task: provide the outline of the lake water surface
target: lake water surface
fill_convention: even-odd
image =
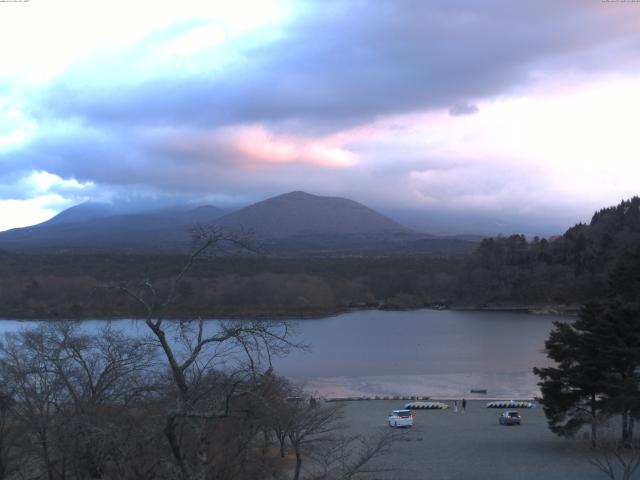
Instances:
[[[412,311],[360,311],[326,318],[298,321],[299,340],[310,345],[310,352],[297,352],[275,361],[276,371],[304,384],[308,390],[326,396],[422,395],[444,398],[531,398],[538,395],[537,379],[532,372],[532,367],[549,365],[542,348],[554,321],[567,318],[513,312],[416,310]],[[146,327],[138,321],[121,320],[112,323],[132,334],[146,333]],[[0,322],[0,333],[30,327],[31,322],[4,320]],[[472,395],[470,389],[487,389],[487,395]],[[103,321],[87,321],[88,326],[100,326]]]

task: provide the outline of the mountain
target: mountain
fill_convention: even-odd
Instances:
[[[143,203],[137,202],[126,202],[108,203],[92,202],[88,201],[65,210],[48,220],[38,225],[41,226],[80,222],[88,220],[94,220],[99,218],[152,213],[160,213],[164,212],[171,213],[183,212],[193,209],[193,206],[181,205],[164,205],[162,207],[148,201]]]
[[[117,210],[113,205],[101,203],[89,202],[85,202],[65,210],[47,221],[40,224],[41,226],[48,225],[57,225],[65,223],[72,223],[95,219],[117,214]]]
[[[184,247],[189,241],[188,229],[196,223],[211,223],[227,212],[212,206],[204,206],[193,208],[177,206],[137,213],[113,214],[114,209],[107,205],[97,204],[82,204],[64,211],[55,217],[38,225],[15,229],[0,233],[0,248],[15,250],[96,251],[137,251],[151,249],[171,250]]]
[[[232,231],[248,230],[253,232],[269,254],[291,256],[379,256],[417,254],[430,254],[445,255],[466,253],[475,248],[476,244],[462,239],[442,238],[427,234],[415,232],[362,204],[346,198],[319,196],[300,191],[295,191],[264,200],[222,217],[215,222]]]
[[[446,255],[470,252],[476,245],[464,239],[442,238],[415,232],[358,202],[343,198],[319,196],[297,191],[270,198],[230,213],[211,206],[201,206],[196,208],[174,207],[158,210],[124,214],[114,214],[114,207],[101,204],[83,204],[72,208],[41,224],[0,233],[0,249],[29,251],[86,252],[122,251],[139,253],[186,252],[190,244],[189,228],[196,223],[207,224],[215,223],[230,231],[250,231],[263,246],[266,254],[290,256],[362,256],[366,255],[431,254]]]
[[[353,235],[410,233],[409,229],[371,209],[355,201],[343,198],[312,195],[301,191],[296,191],[264,200],[222,217],[217,223],[231,229],[248,228],[261,235],[271,238],[282,238],[303,235]]]

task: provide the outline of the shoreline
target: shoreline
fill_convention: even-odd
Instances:
[[[321,397],[325,402],[333,403],[350,402],[370,402],[392,401],[415,402],[450,402],[459,401],[463,399],[467,401],[482,402],[507,402],[511,401],[516,402],[529,402],[535,405],[531,408],[536,408],[540,405],[535,397],[524,398],[520,397],[482,397],[471,395],[452,398],[435,396],[419,396],[415,397],[405,396],[355,397],[329,397],[325,398]]]
[[[331,312],[297,313],[226,314],[206,316],[205,320],[260,320],[264,321],[311,320],[334,317],[345,314],[357,312],[376,311],[396,312],[427,310],[442,311],[442,310],[461,311],[506,312],[526,313],[536,315],[576,316],[580,310],[580,305],[543,304],[538,305],[486,306],[477,306],[455,305],[450,306],[438,305],[425,306],[415,308],[387,307],[383,305],[377,307],[358,307],[343,309]],[[144,316],[117,316],[103,317],[97,316],[78,318],[53,316],[45,317],[35,317],[17,315],[9,316],[0,315],[0,321],[23,321],[27,322],[54,321],[96,321],[146,320]],[[167,320],[196,320],[192,317],[182,317],[177,315]]]

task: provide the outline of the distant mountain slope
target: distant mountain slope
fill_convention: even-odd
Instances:
[[[153,249],[172,249],[183,247],[189,240],[188,230],[194,223],[211,223],[227,212],[218,208],[210,206],[203,206],[195,208],[174,207],[148,212],[130,214],[108,215],[109,208],[96,208],[92,205],[83,207],[84,204],[65,211],[48,221],[35,226],[15,229],[0,233],[0,248],[19,250],[61,250],[65,251],[82,250],[130,250]]]
[[[117,209],[111,205],[102,203],[86,202],[67,209],[47,221],[40,224],[40,226],[49,225],[57,225],[65,223],[72,223],[95,219],[117,214]]]
[[[267,199],[222,217],[217,223],[228,228],[249,228],[262,235],[272,238],[282,238],[300,235],[352,235],[375,234],[405,234],[410,233],[409,229],[373,210],[355,201],[343,198],[312,195],[301,191],[296,191]]]

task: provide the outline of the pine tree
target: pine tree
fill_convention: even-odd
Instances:
[[[607,367],[606,375],[607,383],[605,390],[608,415],[615,415],[620,417],[622,422],[622,442],[629,445],[632,440],[634,419],[640,416],[640,305],[636,303],[625,303],[615,300],[608,305],[600,320],[600,332],[602,347],[599,354],[603,362]]]
[[[621,438],[624,445],[632,442],[634,419],[640,417],[640,251],[621,259],[609,276],[609,287],[602,301],[590,303],[583,308],[578,319],[571,323],[556,322],[555,327],[546,343],[548,356],[556,363],[555,367],[533,369],[541,379],[542,401],[551,430],[559,435],[570,436],[586,424],[591,424],[592,434],[592,445],[596,444],[596,430],[598,421],[606,417],[619,416],[622,423]]]
[[[561,436],[572,436],[585,425],[590,425],[592,446],[597,444],[597,424],[606,411],[605,392],[608,382],[599,354],[600,347],[597,332],[597,319],[600,315],[602,307],[596,304],[592,304],[583,308],[580,318],[572,323],[555,322],[555,327],[545,344],[549,358],[556,363],[556,367],[534,368],[534,373],[542,379],[540,383],[543,407],[551,430]]]

